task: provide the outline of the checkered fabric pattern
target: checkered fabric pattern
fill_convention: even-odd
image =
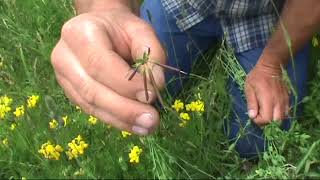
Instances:
[[[265,46],[278,21],[278,17],[285,0],[209,0],[160,0],[168,14],[176,18],[176,23],[179,28],[184,31],[190,28],[203,20],[209,16],[212,15],[219,19],[223,30],[226,36],[227,41],[232,48],[234,48],[235,52],[241,52],[256,48]]]

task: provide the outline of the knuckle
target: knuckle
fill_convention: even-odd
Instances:
[[[90,84],[92,83],[84,82],[83,83],[80,87],[80,93],[84,100],[85,101],[89,104],[90,104],[94,105],[96,101],[96,97],[97,93],[96,89]]]
[[[98,53],[93,50],[90,50],[90,47],[88,51],[87,62],[87,66],[86,70],[88,73],[89,74],[93,77],[95,77],[99,70],[102,62],[103,62],[103,58],[101,54]]]
[[[61,63],[62,63],[60,57],[59,59],[60,54],[59,50],[60,51],[59,43],[52,51],[51,56],[51,63],[54,68],[56,68],[60,67]]]
[[[66,22],[62,27],[61,32],[61,37],[64,38],[68,37],[78,29],[79,29],[80,24],[76,22],[78,21],[78,15],[77,17],[75,17]]]
[[[97,76],[101,69],[102,66],[103,68],[103,63],[107,63],[110,65],[114,64],[114,60],[118,58],[114,56],[116,55],[110,51],[108,51],[106,50],[104,54],[99,53],[94,47],[88,46],[87,51],[87,61],[85,67],[86,65],[86,70],[90,76],[95,77]],[[104,58],[107,57],[109,58]]]
[[[86,101],[82,98],[81,97],[79,101],[77,101],[77,105],[82,108],[80,109],[82,110],[87,114],[96,116],[97,111],[95,107],[85,102]]]
[[[259,123],[264,125],[270,123],[273,119],[274,118],[270,115],[262,115],[259,120]]]
[[[95,16],[88,14],[81,14],[71,19],[65,23],[62,27],[61,33],[61,37],[64,39],[66,39],[70,38],[70,36],[78,35],[83,36],[85,37],[90,35],[90,32],[95,31],[93,30],[99,27],[99,22]]]
[[[133,30],[133,33],[138,34],[142,32],[147,34],[151,34],[153,35],[155,34],[155,30],[147,23],[143,22],[138,25],[140,26],[135,26]]]
[[[132,109],[128,109],[125,111],[122,112],[124,113],[120,113],[117,115],[119,119],[123,120],[123,121],[128,123],[130,124],[134,124],[135,122],[135,116],[136,118],[138,114]]]
[[[75,98],[74,97],[75,103],[76,104],[81,107],[82,110],[86,113],[91,115],[95,115],[96,111],[96,108],[93,106],[87,103],[85,99],[83,97],[79,96]]]
[[[81,106],[79,106],[83,108],[84,112],[86,112],[88,114],[92,115],[96,115],[96,108],[95,108],[92,106],[88,104],[84,104]]]
[[[56,74],[56,79],[58,83],[62,88],[65,93],[66,93],[66,90],[65,85],[62,78],[60,77],[61,76]]]
[[[253,119],[253,122],[258,125],[260,126],[265,124],[263,120],[260,118],[257,118]]]

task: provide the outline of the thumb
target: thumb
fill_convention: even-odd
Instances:
[[[254,88],[249,85],[246,85],[245,89],[245,93],[247,101],[248,116],[252,119],[256,118],[256,117],[258,113],[258,102]]]
[[[128,32],[128,35],[131,40],[130,46],[132,58],[134,64],[134,61],[143,57],[144,53],[149,53],[149,60],[156,63],[165,64],[166,62],[166,55],[164,50],[152,27],[148,24],[142,21],[141,25],[131,29],[132,32]],[[148,62],[148,66],[152,73],[156,85],[159,90],[163,89],[165,82],[164,69],[157,65]],[[143,87],[142,92],[137,92],[137,99],[143,101],[146,99]],[[152,97],[156,96],[155,90],[151,85],[151,88],[148,82],[148,91],[150,91]],[[148,71],[146,71],[149,82],[152,80],[150,76]]]

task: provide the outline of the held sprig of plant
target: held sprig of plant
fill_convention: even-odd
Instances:
[[[144,82],[144,86],[146,101],[149,101],[149,97],[147,84],[147,80],[149,79],[159,101],[163,108],[164,106],[164,102],[161,96],[160,91],[156,83],[154,76],[152,72],[152,67],[155,65],[159,66],[166,69],[170,70],[186,75],[188,75],[189,74],[185,72],[177,68],[176,68],[150,60],[150,53],[151,51],[149,46],[147,52],[145,52],[143,53],[143,57],[140,59],[136,59],[134,64],[131,66],[135,69],[134,70],[131,74],[128,79],[130,82],[137,72],[139,72],[142,74]]]

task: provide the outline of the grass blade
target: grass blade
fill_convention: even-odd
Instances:
[[[138,71],[139,67],[138,65],[134,70],[134,71],[130,76],[128,79],[129,81],[132,80],[132,79]]]
[[[158,99],[162,107],[165,108],[164,103],[158,88],[153,75],[151,70],[148,68],[147,67],[149,77],[151,81],[152,85],[154,88]]]
[[[144,87],[146,100],[149,101],[149,97],[147,85],[147,77],[146,70],[143,70],[143,75]]]
[[[170,70],[178,72],[182,74],[188,75],[188,73],[181,70],[177,68],[176,68],[166,65],[155,62],[149,61],[150,62],[157,65]]]

